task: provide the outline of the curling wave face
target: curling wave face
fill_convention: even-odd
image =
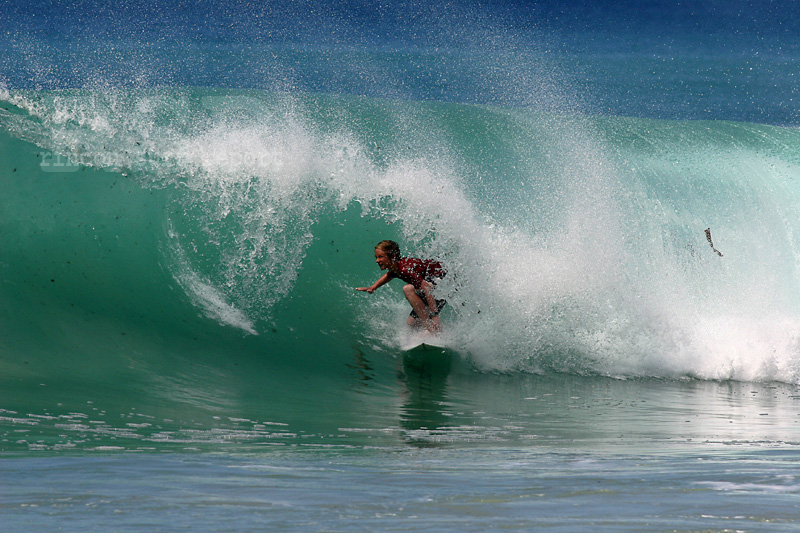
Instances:
[[[235,90],[171,89],[117,90],[3,91],[3,107],[3,254],[7,325],[27,315],[42,330],[79,308],[89,314],[138,323],[166,338],[178,330],[191,337],[196,327],[213,339],[238,338],[266,359],[283,360],[290,349],[297,364],[321,369],[356,345],[392,351],[405,313],[401,294],[388,288],[370,298],[351,290],[378,275],[370,256],[373,244],[386,237],[400,241],[408,254],[439,257],[453,273],[439,288],[452,305],[445,317],[448,338],[478,370],[586,373],[590,374],[798,382],[797,222],[798,131],[780,127],[724,122],[685,122],[624,118],[601,118],[484,106]],[[8,345],[25,345],[35,326],[19,326],[6,335]],[[50,318],[40,318],[31,286],[47,300]],[[316,348],[321,341],[332,347],[323,357]]]

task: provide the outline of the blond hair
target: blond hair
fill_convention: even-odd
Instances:
[[[400,248],[398,244],[394,241],[390,240],[383,240],[376,245],[375,250],[379,249],[387,254],[392,260],[396,260],[400,259],[401,255]]]

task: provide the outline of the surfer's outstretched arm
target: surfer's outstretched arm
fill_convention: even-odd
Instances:
[[[368,287],[360,287],[355,290],[367,292],[371,294],[378,288],[387,283],[392,279],[388,272],[379,278],[372,286]]]

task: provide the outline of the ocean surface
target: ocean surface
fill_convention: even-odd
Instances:
[[[1,0],[0,5],[0,513],[3,531],[544,530],[565,531],[796,531],[800,517],[800,3],[775,1],[399,2],[77,2]],[[397,280],[372,294],[355,291],[380,277],[372,249],[382,239],[395,239],[409,256],[438,258],[449,270],[437,293],[448,300],[440,339],[456,354],[450,367],[404,365],[407,306]]]

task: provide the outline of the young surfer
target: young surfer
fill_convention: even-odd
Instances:
[[[437,279],[445,276],[446,272],[439,262],[432,260],[424,260],[401,256],[399,245],[395,241],[385,240],[377,244],[375,248],[376,262],[381,270],[388,270],[372,286],[356,288],[357,290],[372,293],[378,288],[395,278],[403,280],[406,284],[403,288],[404,294],[412,308],[408,321],[409,326],[416,327],[422,327],[431,332],[437,332],[440,328],[439,313],[446,303],[443,299],[438,300],[434,299],[433,290]]]

